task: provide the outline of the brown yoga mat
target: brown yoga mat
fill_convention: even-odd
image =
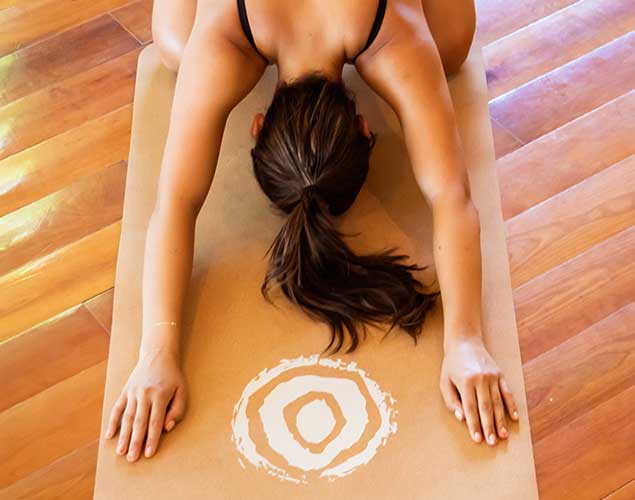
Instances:
[[[194,266],[185,308],[183,366],[191,389],[187,416],[170,434],[164,434],[156,456],[131,463],[115,453],[116,439],[103,440],[108,415],[137,360],[142,321],[141,296],[142,268],[146,229],[153,207],[176,76],[161,66],[155,46],[150,44],[140,55],[134,102],[132,136],[116,277],[113,319],[95,489],[96,500],[155,499],[383,499],[537,499],[534,465],[493,149],[484,69],[480,48],[474,46],[463,69],[449,83],[467,160],[473,197],[481,218],[485,342],[505,375],[518,404],[520,423],[509,422],[510,437],[494,447],[471,441],[465,422],[458,422],[445,407],[439,389],[443,331],[441,301],[428,318],[417,346],[405,332],[396,328],[384,339],[385,328],[369,327],[369,335],[356,352],[319,356],[329,341],[329,327],[310,318],[277,290],[273,294],[275,308],[259,294],[268,259],[264,255],[285,219],[274,212],[253,177],[249,152],[254,142],[249,132],[253,114],[267,109],[277,78],[276,68],[268,67],[256,88],[230,113],[212,187],[197,221]],[[346,65],[342,77],[355,94],[360,111],[377,134],[368,179],[351,209],[335,221],[339,228],[351,236],[345,240],[357,253],[396,247],[418,265],[432,265],[432,215],[413,177],[398,121],[391,108],[364,83],[353,66]],[[434,283],[433,267],[419,276],[427,283]]]

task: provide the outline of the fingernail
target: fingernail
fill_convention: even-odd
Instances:
[[[174,420],[170,420],[167,425],[166,428],[166,429],[168,432],[172,430],[175,425],[175,421]]]
[[[506,437],[507,435],[507,429],[505,427],[501,427],[500,431],[502,436]]]
[[[118,444],[117,452],[119,455],[123,455],[124,451],[124,448],[122,444],[120,444],[119,446]]]
[[[152,448],[151,446],[147,446],[145,450],[145,453],[146,457],[150,457],[150,456],[152,452]]]
[[[135,453],[129,452],[127,456],[127,460],[129,461],[133,461],[135,457],[134,454]]]
[[[480,442],[481,438],[481,436],[479,432],[475,432],[474,435],[474,439],[476,442]]]
[[[491,433],[488,438],[488,441],[490,445],[491,445],[495,444],[496,440],[494,435],[495,434]]]
[[[457,420],[461,421],[462,419],[462,415],[460,410],[458,409],[456,409],[455,412],[455,416]]]
[[[516,410],[514,410],[513,414],[513,418],[516,419],[518,419],[518,414]]]

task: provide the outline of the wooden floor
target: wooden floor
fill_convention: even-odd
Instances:
[[[540,498],[635,500],[635,135],[635,4],[630,0],[481,0],[478,4],[478,37],[485,45],[490,104],[529,409]],[[137,56],[150,39],[150,0],[0,0],[0,341],[0,498],[5,499],[87,499],[92,497],[112,307],[114,272],[120,232]]]

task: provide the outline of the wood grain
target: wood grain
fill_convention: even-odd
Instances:
[[[3,435],[3,445],[0,449],[0,462],[4,465],[0,470],[0,489],[24,478],[45,466],[94,441],[99,434],[107,362],[103,361],[50,387],[31,398],[0,413],[0,431]]]
[[[498,158],[502,157],[524,145],[519,139],[515,137],[495,120],[491,118],[491,123],[494,142],[495,156]]]
[[[633,301],[635,294],[635,260],[632,255],[635,244],[635,226],[632,226],[519,287],[513,291],[523,364],[573,336]]]
[[[631,0],[581,0],[570,8],[563,9],[485,47],[483,52],[487,65],[488,95],[493,99],[575,59],[635,29],[635,3]]]
[[[506,221],[506,228],[512,285],[515,289],[530,280],[632,225],[635,220],[635,154],[627,158],[522,213]]]
[[[496,165],[500,185],[502,209],[504,219],[509,219],[536,205],[635,153],[635,90],[630,92],[559,128],[504,157],[497,160]]]
[[[476,0],[477,18],[477,38],[485,45],[523,28],[530,24],[548,16],[575,3],[578,0],[517,0],[513,1],[505,0]]]
[[[635,406],[635,386],[632,386],[594,408],[561,429],[557,434],[538,441],[534,446],[535,455],[542,458],[536,463],[536,468],[541,500],[564,500],[597,499],[635,477],[635,460],[633,460],[633,447],[635,443],[635,421],[632,417],[632,410]]]
[[[0,56],[14,52],[38,41],[76,25],[89,20],[126,3],[129,0],[21,0],[5,4],[5,8],[0,11],[0,24],[3,28],[0,32]]]
[[[530,409],[531,433],[533,442],[552,436],[556,440],[558,433],[578,417],[635,384],[635,301],[525,364],[524,370],[528,404]]]
[[[151,20],[152,16],[153,0],[137,0],[111,12],[111,15],[121,23],[128,31],[134,35],[139,42],[144,44],[152,41]]]
[[[605,103],[632,90],[635,79],[635,32],[630,32],[597,49],[514,90],[490,101],[490,114],[495,120],[523,142],[527,143],[591,111]]]
[[[113,303],[114,295],[114,287],[105,291],[85,302],[84,305],[86,308],[95,318],[104,329],[109,336],[112,328]]]
[[[109,338],[103,328],[83,305],[78,305],[48,320],[44,324],[26,331],[4,343],[0,344],[0,380],[3,380],[3,389],[0,393],[0,412],[45,390],[50,386],[62,381],[106,359],[108,354]]]
[[[633,500],[635,497],[635,480],[631,480],[626,484],[622,486],[607,496],[601,500]]]
[[[0,259],[0,274],[6,274],[17,268],[52,252],[120,220],[122,216],[123,203],[127,166],[124,161],[83,178],[52,194],[0,218],[0,246],[4,249]]]
[[[107,14],[21,50],[0,58],[0,65],[3,69],[0,79],[0,107],[4,105],[56,82],[83,72],[126,53],[139,46],[138,41]]]
[[[141,46],[117,58],[84,72],[51,85],[0,108],[0,123],[4,123],[5,130],[0,139],[0,160],[26,148],[73,128],[132,102],[137,60]]]
[[[98,447],[98,440],[94,440],[63,457],[51,463],[16,482],[1,492],[5,498],[13,500],[49,500],[53,499],[76,500],[91,500],[93,496]]]
[[[89,121],[0,161],[0,216],[27,205],[62,188],[67,185],[109,166],[127,159],[129,150],[132,106],[128,104],[111,112]]]
[[[121,225],[119,221],[71,244],[0,277],[0,316],[4,317],[0,325],[0,341],[5,340],[61,312],[82,302],[87,297],[92,297],[112,287],[114,282],[116,261]]]

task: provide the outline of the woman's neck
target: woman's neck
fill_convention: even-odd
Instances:
[[[331,80],[336,81],[341,81],[342,75],[343,61],[326,61],[318,64],[313,61],[310,63],[301,60],[300,64],[286,58],[283,64],[277,64],[278,72],[278,86],[282,82],[289,82],[300,78],[306,74],[314,72],[319,72]]]

